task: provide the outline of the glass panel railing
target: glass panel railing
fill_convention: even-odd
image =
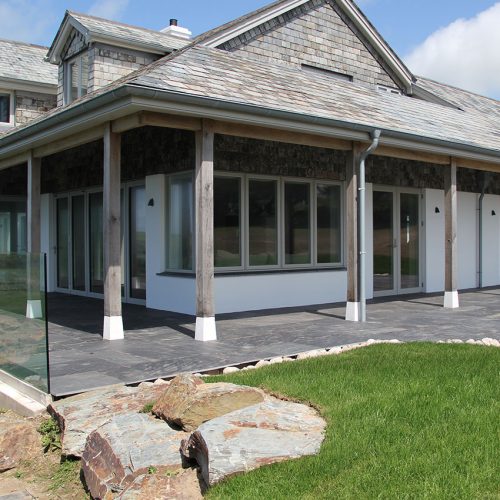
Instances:
[[[44,254],[11,254],[0,254],[0,369],[17,378],[45,392],[50,393],[49,369],[48,364],[48,342],[46,310],[46,263]]]

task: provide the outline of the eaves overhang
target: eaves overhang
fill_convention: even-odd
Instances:
[[[376,124],[362,124],[245,104],[134,85],[126,84],[55,114],[4,136],[0,136],[0,160],[17,155],[67,136],[139,111],[151,111],[189,116],[306,133],[354,141],[369,142],[371,133],[376,128],[382,131],[381,145],[462,158],[469,160],[493,163],[500,165],[500,150],[492,150],[474,145],[427,137],[409,133],[382,128]]]

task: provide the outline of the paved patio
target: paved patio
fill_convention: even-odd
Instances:
[[[397,338],[404,341],[431,341],[459,338],[464,340],[488,337],[500,338],[500,287],[462,293],[460,310],[446,310],[441,307],[442,294],[400,297],[370,302],[368,308],[368,322],[364,324],[344,322],[344,304],[220,316],[217,321],[218,341],[211,343],[194,342],[194,326],[192,317],[150,310],[134,305],[124,305],[125,341],[104,342],[100,336],[102,325],[102,301],[93,299],[57,294],[49,295],[50,362],[52,391],[56,397],[118,383],[131,383],[171,376],[183,371],[200,372],[276,356],[297,354],[305,351],[367,340]]]

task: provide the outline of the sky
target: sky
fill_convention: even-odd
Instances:
[[[358,0],[358,4],[376,28],[415,74],[425,76],[500,100],[500,0]],[[170,18],[177,18],[180,25],[189,28],[195,35],[270,3],[271,0],[22,0],[0,0],[0,37],[45,45],[50,45],[66,9],[87,13],[157,30],[167,26]]]

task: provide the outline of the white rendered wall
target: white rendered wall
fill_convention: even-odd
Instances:
[[[457,238],[458,250],[458,288],[463,289],[474,288],[478,286],[478,221],[478,195],[474,193],[470,193],[458,192]]]
[[[424,216],[425,249],[423,259],[426,259],[423,263],[425,272],[424,277],[425,292],[429,293],[444,291],[445,270],[445,243],[444,239],[445,225],[444,191],[433,189],[425,189],[424,196],[425,203]],[[436,208],[440,210],[436,214]]]
[[[322,271],[271,273],[258,273],[246,275],[224,276],[217,276],[215,280],[215,294],[216,314],[267,309],[275,308],[322,304],[346,301],[347,279],[347,273],[343,270],[326,270]]]
[[[53,219],[52,215],[53,211],[53,196],[50,194],[42,194],[40,204],[40,235],[41,253],[45,253],[47,256],[47,291],[52,293],[55,289],[55,274],[54,270],[55,258],[54,245],[56,244],[53,223]]]
[[[146,279],[147,307],[157,309],[165,309],[165,307],[159,307],[165,304],[164,290],[165,280],[157,275],[165,270],[165,248],[166,226],[165,222],[166,206],[165,196],[166,186],[166,179],[165,175],[152,175],[145,178],[146,205]],[[149,206],[152,200],[153,206]]]
[[[495,286],[500,284],[500,196],[496,195],[484,195],[483,204],[483,286]],[[493,210],[496,215],[492,215]]]

